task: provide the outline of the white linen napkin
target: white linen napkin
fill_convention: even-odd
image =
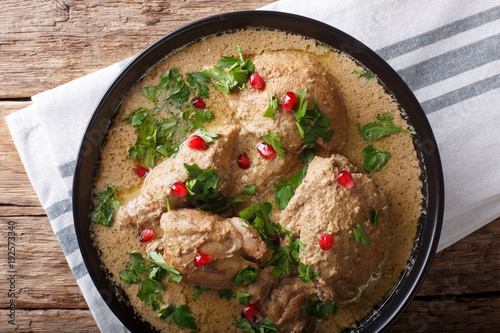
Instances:
[[[445,0],[441,1],[423,0],[402,2],[395,0],[350,1],[334,0],[317,0],[305,6],[303,0],[282,0],[262,8],[299,14],[325,22],[353,36],[374,50],[398,72],[416,95],[428,117],[436,137],[444,169],[446,197],[444,225],[439,245],[440,250],[452,244],[500,215],[500,138],[500,124],[498,108],[500,101],[500,7],[496,1]],[[130,59],[117,64],[33,97],[32,105],[7,117],[8,125],[28,175],[49,219],[75,277],[101,331],[106,332],[123,332],[127,331],[105,304],[92,282],[82,260],[73,225],[71,201],[71,188],[78,148],[88,121],[98,102],[108,86]]]

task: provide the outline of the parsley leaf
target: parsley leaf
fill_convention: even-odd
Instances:
[[[159,253],[155,251],[150,251],[149,253],[149,257],[145,256],[143,258],[147,260],[160,267],[166,271],[169,278],[173,280],[178,283],[182,280],[182,275],[181,277],[180,272],[167,263],[165,261],[162,255]]]
[[[196,87],[199,96],[203,98],[209,98],[209,94],[208,87],[203,83],[209,83],[211,82],[210,78],[201,72],[195,72],[197,73],[192,73],[187,75],[187,80],[189,84],[193,87]]]
[[[257,269],[249,265],[248,266],[240,271],[237,275],[235,279],[235,283],[234,286],[235,288],[242,283],[245,285],[251,284],[255,282],[257,278],[258,273]]]
[[[163,284],[151,278],[148,278],[142,281],[140,290],[137,296],[147,304],[150,304],[155,312],[159,309],[159,302],[163,303],[162,298],[158,290],[164,291],[166,290]]]
[[[208,290],[210,289],[199,287],[201,286],[195,286],[194,289],[193,300],[199,299],[198,298],[202,292],[210,291]]]
[[[229,95],[234,87],[238,86],[241,90],[243,88],[237,85],[240,84],[245,84],[248,78],[255,70],[253,63],[249,60],[243,61],[242,52],[240,47],[236,45],[237,50],[239,55],[239,59],[237,58],[225,56],[215,65],[213,69],[206,69],[201,72],[207,77],[216,80],[217,82],[213,84],[215,88]],[[227,72],[222,68],[227,68]]]
[[[201,128],[193,133],[193,135],[197,135],[201,137],[205,142],[205,143],[209,144],[214,140],[212,139],[217,138],[220,132],[221,131],[206,131],[205,129]]]
[[[185,121],[187,126],[189,130],[196,128],[200,129],[203,128],[204,124],[216,118],[208,109],[189,109],[181,113],[181,118]]]
[[[382,151],[378,150],[371,145],[370,145],[363,149],[364,163],[364,170],[367,172],[376,171],[380,171],[388,162],[391,157],[391,153],[386,151]]]
[[[379,220],[379,214],[377,210],[373,210],[371,214],[371,216],[372,224],[375,225],[379,223],[378,218]]]
[[[131,284],[137,284],[141,282],[140,278],[137,275],[134,271],[127,269],[125,270],[123,270],[119,275],[120,280],[121,280],[126,283],[127,287],[128,286]]]
[[[272,257],[266,265],[266,267],[270,265],[274,265],[275,267],[273,270],[273,275],[279,277],[285,274],[290,274],[292,265],[292,258],[297,262],[300,262],[299,253],[305,249],[305,245],[301,242],[299,238],[295,238],[292,242],[291,239],[291,234],[288,230],[289,236],[289,244],[283,247],[277,248],[274,252]]]
[[[92,217],[92,221],[98,223],[108,226],[111,224],[113,218],[114,212],[118,211],[120,207],[120,203],[117,196],[115,187],[108,186],[106,190],[100,193],[95,196],[98,202],[98,204],[94,206],[93,211]]]
[[[231,299],[234,294],[234,292],[230,289],[221,289],[223,290],[218,290],[218,294],[220,298],[225,298],[229,300]]]
[[[276,230],[274,224],[270,221],[269,216],[273,206],[269,203],[258,203],[239,211],[238,215],[244,220],[249,222],[253,227],[257,229],[263,240],[267,240],[269,239],[268,235],[276,235]]]
[[[319,300],[316,300],[308,305],[305,309],[306,312],[314,317],[315,317],[319,319],[323,319],[326,315],[332,314],[335,310],[337,306],[335,303],[332,303],[328,302],[324,303]]]
[[[248,293],[246,293],[241,291],[235,296],[236,300],[238,300],[240,304],[244,305],[248,305],[250,300],[251,295]]]
[[[229,201],[226,196],[220,193],[217,189],[220,179],[214,168],[203,170],[196,164],[189,165],[184,163],[184,166],[188,172],[188,176],[192,178],[185,183],[188,190],[189,194],[186,198],[187,201],[194,201],[197,205],[197,209],[218,213],[226,211],[231,205],[237,202],[243,201],[243,199],[236,197]]]
[[[321,137],[325,143],[330,141],[335,131],[327,129],[333,124],[329,117],[322,115],[316,102],[314,104],[314,108],[310,110],[306,110],[308,104],[305,100],[305,91],[303,90],[296,95],[299,99],[299,105],[297,111],[293,111],[296,118],[296,125],[302,138],[302,141],[307,144],[310,148],[314,148],[316,141]]]
[[[270,103],[263,116],[266,117],[270,118],[274,120],[274,116],[276,113],[277,112],[279,99],[277,97],[273,97],[272,92],[272,88],[270,91]]]
[[[367,72],[363,70],[353,70],[353,74],[357,74],[359,78],[364,77],[368,81],[373,78],[373,74],[369,72]]]
[[[286,157],[286,154],[282,144],[283,140],[282,138],[277,135],[274,131],[262,136],[264,142],[265,142],[273,147],[276,151],[278,155],[284,158]]]
[[[249,196],[255,196],[256,192],[257,185],[246,184],[243,189],[241,193]]]
[[[375,122],[362,126],[358,127],[359,132],[363,137],[363,139],[367,141],[371,141],[382,137],[401,132],[406,132],[412,134],[417,134],[409,130],[398,127],[393,123],[393,117],[389,113],[376,115],[379,122]]]
[[[276,195],[275,199],[275,203],[278,204],[281,210],[284,210],[294,194],[293,190],[299,187],[307,173],[308,165],[304,163],[302,167],[295,175],[288,179],[283,180],[275,186],[275,191]]]
[[[281,210],[284,210],[291,199],[293,197],[294,193],[291,185],[285,185],[281,187],[276,191],[276,197],[275,199],[279,206]]]
[[[302,281],[306,283],[311,282],[311,280],[315,278],[319,275],[318,273],[310,269],[311,263],[308,263],[306,266],[304,263],[300,262],[298,268],[299,275],[298,277],[302,279]]]
[[[237,328],[246,330],[245,333],[268,333],[277,331],[277,326],[268,319],[265,319],[261,321],[256,321],[255,323],[251,323],[247,318],[243,318],[237,319],[233,314],[233,321],[231,324]]]
[[[163,306],[159,311],[158,317],[162,319],[170,325],[172,319],[175,324],[180,327],[184,327],[190,329],[198,329],[189,307],[183,304],[176,306],[169,304]]]
[[[353,233],[356,243],[358,243],[361,241],[364,246],[366,246],[372,244],[372,242],[366,233],[364,229],[362,224],[358,225],[358,227],[354,228],[353,229]]]

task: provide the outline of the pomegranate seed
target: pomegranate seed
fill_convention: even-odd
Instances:
[[[177,182],[173,184],[171,188],[173,194],[178,197],[183,197],[187,195],[188,194],[188,190],[185,184],[181,182]]]
[[[192,104],[195,108],[202,109],[204,109],[206,107],[206,103],[199,97],[197,97],[193,99]]]
[[[267,236],[273,245],[277,245],[276,246],[280,244],[280,237],[277,235],[275,235],[267,234]]]
[[[323,234],[321,235],[320,235],[318,240],[320,248],[324,251],[328,251],[332,249],[334,243],[334,239],[332,235],[328,234]]]
[[[336,179],[337,183],[338,183],[343,186],[347,189],[351,189],[354,187],[354,183],[352,175],[347,171],[346,172],[345,170],[338,173],[337,172]]]
[[[250,167],[251,163],[251,162],[247,154],[245,153],[243,153],[238,156],[237,161],[238,166],[242,169],[246,169]]]
[[[265,82],[259,74],[258,74],[255,73],[250,76],[250,82],[251,86],[255,89],[261,89],[265,87]]]
[[[208,264],[212,261],[212,257],[210,255],[201,253],[197,253],[194,258],[194,263],[196,267],[198,267],[203,266]]]
[[[256,303],[252,304],[249,304],[245,306],[242,312],[242,316],[246,317],[249,321],[254,322],[256,319],[256,315],[260,313],[260,304]]]
[[[151,228],[147,227],[149,228],[145,228],[140,232],[139,237],[139,241],[143,243],[151,241],[156,238],[155,230]]]
[[[208,148],[206,142],[200,136],[196,135],[193,135],[188,138],[187,143],[188,147],[195,150],[205,150]]]
[[[256,147],[261,156],[266,160],[271,160],[275,158],[276,156],[276,152],[274,148],[268,144],[264,142],[260,142]]]
[[[149,171],[150,170],[140,165],[137,165],[135,169],[136,174],[141,178],[145,176]]]
[[[285,111],[291,111],[297,101],[297,97],[296,94],[290,91],[286,93],[284,99],[283,97],[282,105]]]

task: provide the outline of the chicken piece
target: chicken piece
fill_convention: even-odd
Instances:
[[[322,139],[318,140],[319,151],[324,151],[325,156],[329,156],[334,152],[340,151],[343,147],[346,128],[345,109],[335,81],[327,72],[323,66],[314,56],[297,52],[269,52],[256,56],[253,62],[257,72],[264,80],[266,84],[264,89],[245,89],[227,94],[228,104],[232,107],[235,117],[242,127],[260,138],[264,135],[275,131],[283,140],[283,144],[288,153],[299,149],[303,142],[296,125],[296,119],[293,112],[286,112],[280,105],[273,119],[263,116],[270,103],[270,93],[281,101],[288,90],[297,93],[303,89],[307,92],[305,99],[308,103],[308,109],[312,109],[316,100],[322,115],[329,117],[334,122],[330,129],[336,130],[330,143],[324,144]]]
[[[309,166],[307,174],[303,181],[283,212],[280,222],[282,226],[294,232],[306,246],[305,250],[300,253],[300,260],[306,264],[310,263],[313,270],[319,273],[319,277],[313,280],[317,288],[317,292],[321,300],[337,302],[350,299],[358,294],[360,286],[366,283],[372,273],[382,259],[381,230],[380,225],[374,225],[372,221],[372,215],[374,211],[380,212],[386,204],[386,199],[384,194],[368,176],[357,172],[356,168],[344,157],[340,155],[334,155],[330,158],[315,157]],[[354,181],[354,188],[347,189],[336,182],[335,175],[342,170],[350,171]],[[318,239],[321,234],[331,234],[335,240],[332,250],[324,251],[320,249]],[[372,243],[365,246],[360,242],[356,243],[353,230],[361,225]]]
[[[240,251],[244,252],[247,256],[258,259],[264,256],[267,252],[267,246],[260,238],[256,230],[252,228],[241,228],[241,218],[223,218],[215,214],[194,209],[178,209],[163,214],[160,221],[164,234],[163,240],[164,246],[164,257],[166,261],[180,272],[183,277],[182,282],[213,289],[223,289],[232,287],[237,273],[249,265],[257,268],[257,265],[241,256]],[[194,265],[194,257],[199,253],[210,255],[212,259],[208,264],[198,267]]]
[[[195,163],[202,169],[214,168],[218,174],[222,176],[227,173],[230,158],[232,151],[234,141],[239,131],[239,127],[229,126],[221,130],[220,136],[209,145],[207,150],[201,151],[191,149],[187,145],[183,145],[176,157],[167,160],[157,167],[149,174],[141,191],[139,196],[125,205],[121,207],[117,215],[117,222],[123,224],[134,224],[138,226],[158,221],[163,213],[167,210],[167,200],[169,200],[172,208],[175,208],[186,199],[173,196],[171,189],[172,185],[176,182],[185,182],[188,178],[184,163],[191,165]]]
[[[317,320],[305,311],[306,306],[311,303],[312,290],[300,280],[296,278],[289,278],[282,281],[277,288],[273,289],[269,298],[263,302],[263,312],[278,328],[278,332],[289,332],[293,333],[306,332],[313,332],[317,324]]]

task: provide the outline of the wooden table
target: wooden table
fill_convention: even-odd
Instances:
[[[184,0],[161,1],[157,0],[132,1],[74,0],[44,0],[36,1],[2,0],[0,15],[0,135],[0,217],[1,221],[0,240],[1,249],[0,264],[0,331],[39,332],[98,332],[97,327],[64,257],[46,216],[24,170],[6,125],[4,117],[31,104],[30,97],[138,53],[158,38],[187,23],[217,13],[240,10],[251,10],[273,2],[273,0],[237,0],[227,1],[205,0],[198,1]],[[500,326],[500,217],[437,255],[427,278],[414,301],[390,331],[416,332],[431,331],[498,331]],[[10,284],[7,271],[7,236],[9,221],[15,221],[17,274],[15,283],[16,297],[16,327],[7,324],[10,298],[7,294]]]

